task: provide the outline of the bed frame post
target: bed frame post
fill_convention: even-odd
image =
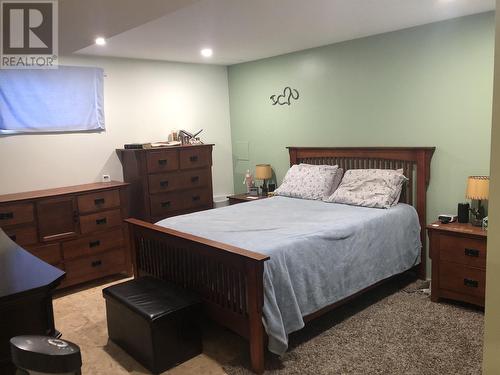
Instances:
[[[264,364],[265,340],[263,322],[263,313],[262,313],[264,301],[263,294],[263,262],[247,262],[248,297],[249,333],[250,358],[252,371],[258,374],[262,374],[264,371]]]

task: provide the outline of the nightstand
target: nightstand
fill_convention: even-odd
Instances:
[[[262,195],[256,196],[252,196],[248,194],[244,193],[246,194],[240,194],[232,195],[227,197],[229,200],[229,205],[233,205],[235,204],[253,201],[264,199],[268,198],[268,196],[260,196]]]
[[[469,224],[452,223],[444,224],[437,222],[427,226],[430,246],[430,256],[432,260],[432,279],[431,300],[437,302],[442,298],[451,299],[471,303],[484,307],[486,263],[487,231]]]

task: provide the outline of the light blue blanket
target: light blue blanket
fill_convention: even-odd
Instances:
[[[381,280],[409,269],[419,262],[421,245],[419,219],[414,208],[403,203],[389,209],[365,208],[324,202],[281,197],[272,198],[174,217],[159,221],[159,225],[269,255],[271,259],[264,264],[264,325],[269,338],[269,350],[281,356],[288,348],[288,334],[302,328],[305,324],[302,317],[355,293]]]

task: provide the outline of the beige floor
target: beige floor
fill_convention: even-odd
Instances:
[[[85,375],[143,374],[150,373],[112,342],[108,341],[104,301],[102,297],[102,288],[124,280],[110,282],[106,284],[94,285],[68,293],[57,295],[54,300],[54,309],[56,328],[63,334],[62,338],[73,342],[80,346],[82,353],[83,366],[81,371]],[[193,374],[220,375],[225,373],[220,364],[229,361],[247,348],[243,340],[224,329],[212,325],[204,328],[204,353],[164,373],[171,375],[189,375]]]

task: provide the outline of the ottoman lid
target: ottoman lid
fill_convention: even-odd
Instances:
[[[68,341],[45,336],[18,336],[10,339],[12,362],[19,368],[26,370],[35,371],[41,373],[59,374],[75,372],[81,368],[82,363],[80,349],[77,345]]]
[[[154,320],[172,312],[200,303],[201,301],[198,295],[191,291],[180,287],[172,283],[167,282],[150,277],[144,277],[132,280],[116,285],[111,286],[103,290],[103,294],[105,298],[113,298],[120,302],[124,305],[140,314],[148,320]]]

